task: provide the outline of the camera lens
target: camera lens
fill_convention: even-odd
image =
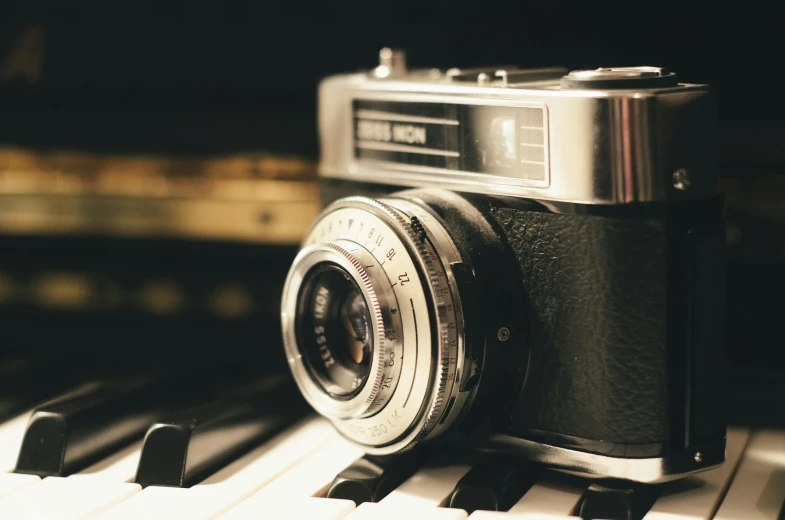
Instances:
[[[362,446],[366,452],[382,455],[398,452],[447,431],[471,402],[477,384],[467,384],[476,370],[472,355],[467,356],[462,305],[453,268],[464,261],[446,229],[436,216],[414,201],[399,199],[379,201],[357,197],[340,200],[326,209],[310,230],[284,284],[281,318],[284,346],[292,373],[305,398],[317,412],[329,418],[343,435]]]
[[[359,391],[367,379],[372,366],[373,340],[371,320],[367,304],[360,289],[348,273],[335,264],[324,263],[314,267],[305,277],[299,299],[297,333],[301,353],[308,366],[311,377],[318,382],[325,391],[335,398],[350,398]]]

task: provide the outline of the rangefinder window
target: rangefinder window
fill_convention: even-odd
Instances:
[[[518,107],[448,103],[407,103],[373,100],[355,100],[354,104],[355,156],[358,160],[387,163],[394,166],[439,168],[452,171],[493,175],[504,179],[514,179],[530,186],[546,186],[548,177],[547,125],[544,106]]]

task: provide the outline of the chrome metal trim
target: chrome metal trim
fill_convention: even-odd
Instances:
[[[456,152],[434,149],[395,144],[372,142],[359,142],[355,145],[360,148],[379,150],[397,151],[406,152],[412,152],[429,155],[435,155],[451,157],[457,157],[460,155]]]
[[[291,371],[306,400],[321,414],[328,417],[343,419],[361,417],[372,412],[377,404],[377,400],[382,380],[391,372],[385,363],[386,354],[385,323],[382,314],[382,306],[388,308],[392,302],[382,300],[378,297],[384,292],[376,290],[380,280],[371,280],[357,257],[357,253],[351,253],[344,248],[352,245],[337,241],[305,248],[298,254],[291,268],[284,286],[281,316],[285,350]],[[310,270],[316,266],[327,262],[336,264],[352,277],[362,293],[372,318],[374,342],[373,347],[374,364],[367,379],[357,395],[347,400],[334,399],[311,377],[296,339],[296,311],[298,307],[301,285]]]
[[[564,472],[592,478],[615,478],[650,484],[664,482],[722,465],[725,459],[725,441],[704,445],[689,452],[662,457],[640,458],[623,458],[584,452],[540,443],[508,435],[492,434],[478,446],[479,451],[513,453],[517,457],[546,464]]]
[[[434,79],[414,75],[382,79],[363,74],[332,76],[321,83],[319,91],[319,130],[322,153],[319,173],[326,177],[405,186],[435,186],[460,191],[590,204],[615,204],[700,198],[715,193],[718,157],[716,114],[713,95],[707,86],[686,84],[657,89],[603,90],[562,89],[557,80],[503,86],[502,82],[483,85],[450,81],[449,75]],[[512,106],[545,106],[547,111],[550,183],[537,185],[511,178],[438,169],[408,168],[403,164],[359,161],[354,158],[353,99]],[[673,172],[681,169],[688,171],[693,181],[689,190],[676,190],[672,182]]]
[[[354,116],[363,119],[378,119],[390,121],[415,122],[424,123],[430,123],[455,126],[459,125],[459,121],[452,119],[447,119],[398,114],[389,112],[385,112],[373,110],[361,110],[355,110]]]

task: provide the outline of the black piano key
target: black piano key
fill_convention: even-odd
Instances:
[[[309,410],[296,389],[287,381],[279,378],[275,384],[252,385],[197,405],[191,406],[163,418],[150,427],[144,440],[135,482],[144,486],[154,485],[159,486],[190,487],[297,420],[307,414]]]
[[[327,494],[328,498],[344,499],[354,501],[358,506],[365,502],[378,502],[399,486],[419,469],[423,462],[423,454],[420,450],[407,453],[382,457],[367,455],[359,459],[343,470],[336,476],[331,485]]]
[[[83,469],[109,453],[142,436],[144,432],[164,410],[169,398],[181,390],[177,385],[171,386],[162,380],[142,378],[90,384],[38,407],[34,410],[24,436],[15,471],[43,476],[65,476]]]
[[[541,471],[540,467],[518,462],[509,463],[497,460],[490,460],[481,463],[471,469],[458,483],[447,501],[448,507],[465,510],[470,514],[476,510],[507,511],[515,504],[534,483]]]
[[[581,499],[578,508],[580,517],[585,520],[641,520],[651,507],[659,494],[659,487],[651,485],[646,485],[620,481],[599,481],[591,484]]]

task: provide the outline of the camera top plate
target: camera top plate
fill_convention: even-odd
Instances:
[[[661,67],[621,67],[569,72],[563,68],[520,69],[508,66],[440,71],[436,69],[407,70],[402,52],[384,49],[378,66],[372,71],[328,77],[320,86],[319,126],[322,151],[320,173],[326,177],[405,186],[435,186],[462,191],[587,204],[620,204],[693,199],[712,195],[716,188],[717,154],[717,127],[714,95],[707,85],[679,83],[676,74]]]

